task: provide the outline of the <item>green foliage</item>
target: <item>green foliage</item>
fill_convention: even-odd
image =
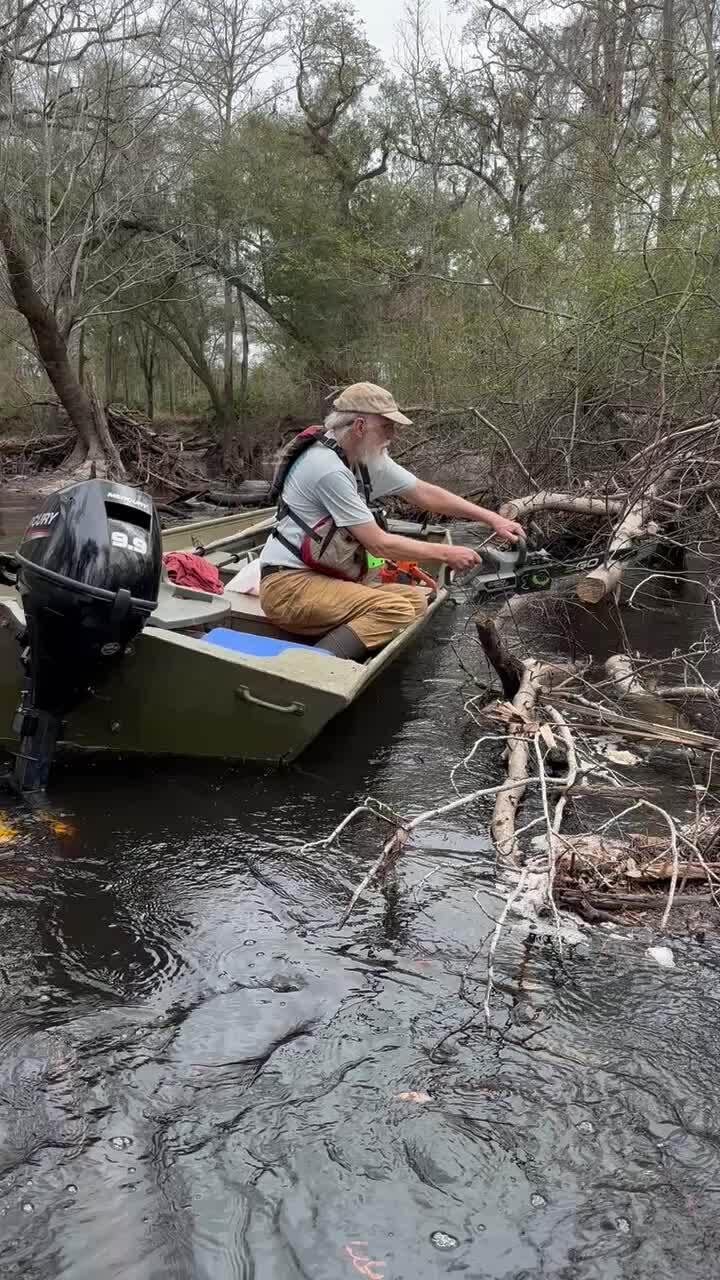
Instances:
[[[20,60],[1,135],[7,196],[29,249],[38,284],[67,331],[83,322],[86,356],[123,397],[142,405],[150,369],[163,410],[199,406],[223,384],[228,306],[224,281],[231,280],[235,406],[249,422],[312,414],[334,384],[367,376],[389,384],[409,404],[499,402],[525,418],[553,396],[572,409],[592,386],[609,399],[704,405],[718,342],[720,186],[715,127],[717,18],[709,11],[684,11],[674,30],[672,112],[658,70],[660,13],[640,7],[625,16],[595,0],[536,23],[512,0],[511,17],[470,0],[464,37],[465,58],[454,65],[423,23],[422,7],[406,27],[403,61],[388,74],[349,3],[303,4],[292,12],[235,0],[195,0],[167,33],[167,45],[103,46],[55,71]],[[0,399],[9,400],[13,377],[31,391],[34,377],[19,347],[4,351]],[[250,371],[244,397],[237,382],[241,358],[239,296],[245,300],[250,342]],[[156,332],[152,367],[138,356],[137,334]],[[660,193],[670,190],[672,217],[659,226]],[[0,114],[11,92],[0,84]]]

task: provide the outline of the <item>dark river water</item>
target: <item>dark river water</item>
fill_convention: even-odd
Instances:
[[[481,669],[464,607],[443,609],[416,650],[398,663],[288,771],[277,773],[163,762],[76,764],[58,769],[46,811],[4,806],[0,858],[0,1276],[43,1280],[354,1280],[420,1280],[455,1274],[478,1280],[705,1280],[720,1273],[720,945],[711,935],[671,938],[676,968],[664,970],[646,955],[650,931],[581,927],[581,940],[563,950],[521,920],[509,921],[497,950],[493,1030],[482,1019],[488,947],[499,911],[484,805],[421,829],[399,867],[397,895],[370,894],[342,929],[338,919],[386,833],[367,824],[349,831],[338,850],[298,853],[303,842],[324,835],[367,793],[410,815],[451,797],[450,770],[475,741],[462,708],[473,688],[458,666],[454,644],[470,669]],[[650,628],[686,646],[697,629],[694,597],[663,606]],[[578,614],[572,642],[617,648],[610,624]],[[467,782],[500,777],[494,748]],[[626,613],[637,646],[649,639],[648,619]],[[5,536],[11,541],[22,514],[5,511]]]

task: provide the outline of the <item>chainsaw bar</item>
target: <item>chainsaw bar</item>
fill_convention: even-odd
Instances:
[[[514,571],[504,572],[496,569],[491,573],[480,573],[469,582],[476,603],[514,594],[527,594],[550,589],[554,580],[592,571],[601,566],[642,560],[656,545],[655,539],[651,545],[645,544],[627,547],[618,551],[609,562],[603,552],[570,562],[553,561],[543,552],[529,553],[525,564]]]

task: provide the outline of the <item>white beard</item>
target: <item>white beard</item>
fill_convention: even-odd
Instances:
[[[368,446],[362,451],[358,457],[358,461],[365,466],[370,466],[380,463],[387,455],[387,446]]]

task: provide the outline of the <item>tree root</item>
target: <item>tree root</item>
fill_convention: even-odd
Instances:
[[[49,484],[89,478],[92,473],[101,476],[108,474],[157,491],[184,495],[189,490],[208,489],[207,477],[200,473],[192,456],[186,459],[175,435],[158,431],[140,414],[130,413],[112,405],[104,411],[92,382],[88,390],[102,453],[95,456],[88,454],[71,430],[47,435],[32,435],[27,438],[0,439],[0,457],[6,465],[6,483],[11,484],[13,478],[39,477],[37,487],[47,490]],[[51,472],[54,467],[58,473],[56,482]]]

